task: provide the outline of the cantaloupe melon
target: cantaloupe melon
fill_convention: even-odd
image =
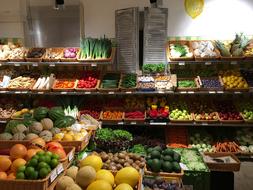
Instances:
[[[76,183],[83,188],[85,188],[94,181],[95,181],[96,177],[96,172],[94,168],[90,166],[84,166],[86,167],[82,167],[78,172],[76,176]]]
[[[112,190],[112,187],[107,181],[103,180],[99,180],[95,181],[88,186],[86,190]]]

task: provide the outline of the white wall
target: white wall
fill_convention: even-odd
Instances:
[[[184,6],[184,0],[163,0],[164,7],[169,8],[168,29],[168,36],[200,36],[213,39],[214,38],[218,38],[223,39],[232,38],[236,32],[244,32],[249,35],[253,34],[252,20],[253,16],[253,0],[205,0],[205,6],[204,11],[201,16],[194,20],[185,13]],[[149,6],[149,0],[80,0],[84,6],[85,32],[86,36],[99,37],[105,35],[109,37],[115,37],[115,10],[131,7],[139,6],[142,11],[144,7]],[[23,8],[25,0],[1,0],[0,13],[0,37],[23,37],[23,31],[22,22],[24,18]]]
[[[208,38],[218,38],[222,39],[227,38],[232,38],[236,32],[244,32],[249,35],[253,35],[253,28],[250,23],[253,16],[253,0],[205,0],[205,6],[204,11],[201,16],[194,20],[187,15],[184,9],[184,0],[163,0],[164,7],[169,8],[168,29],[168,36],[200,36]],[[84,4],[85,14],[85,30],[86,36],[101,36],[105,34],[110,37],[115,37],[115,24],[114,11],[118,9],[136,6],[142,7],[149,6],[149,0],[81,0]]]

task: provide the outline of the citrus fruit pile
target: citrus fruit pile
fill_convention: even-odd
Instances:
[[[59,155],[55,154],[52,153],[48,151],[49,152],[40,151],[29,160],[26,164],[27,165],[20,166],[17,171],[16,178],[17,179],[28,179],[32,180],[41,179],[45,178],[59,163]]]

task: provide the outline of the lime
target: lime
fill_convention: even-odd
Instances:
[[[25,176],[24,172],[18,172],[16,175],[16,179],[25,179]]]
[[[29,178],[30,179],[34,180],[38,179],[38,171],[33,171],[35,172],[32,172]]]
[[[20,172],[24,172],[26,168],[26,166],[21,166],[19,167],[17,172],[19,173]]]
[[[39,157],[38,155],[35,155],[31,158],[33,159],[37,159],[38,161]]]
[[[50,164],[51,160],[51,156],[45,155],[45,162],[49,164]]]
[[[32,158],[29,162],[29,166],[36,167],[38,163],[38,160],[34,158]]]
[[[40,151],[35,155],[42,156],[46,153],[44,151]]]
[[[42,168],[46,168],[50,166],[45,162],[41,162],[38,164],[38,169],[40,170]]]
[[[39,176],[42,180],[43,179],[48,175],[48,169],[46,168],[41,168],[39,171]]]
[[[58,164],[60,162],[56,159],[52,159],[50,163],[51,168],[55,168]]]
[[[50,157],[51,158],[53,154],[51,153],[53,152],[49,152],[49,151],[45,153],[45,155]]]
[[[30,178],[33,172],[34,173],[35,172],[34,168],[30,166],[25,169],[25,174],[30,180]]]
[[[45,162],[46,161],[46,157],[43,155],[41,156],[39,156],[39,162]]]
[[[49,174],[51,171],[52,171],[50,167],[47,168]]]
[[[60,155],[54,154],[52,155],[52,159],[57,159],[58,161],[60,157],[58,156]]]

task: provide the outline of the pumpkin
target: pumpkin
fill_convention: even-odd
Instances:
[[[30,132],[37,134],[40,134],[43,129],[43,127],[41,123],[39,122],[33,122],[32,126],[28,129],[30,129]]]
[[[47,130],[42,131],[39,135],[39,136],[47,142],[47,141],[51,141],[53,136],[51,132]]]
[[[26,134],[21,133],[17,133],[13,135],[12,140],[24,140],[26,136],[24,135]]]
[[[12,159],[23,158],[25,157],[27,153],[27,149],[24,145],[20,144],[17,144],[13,146],[12,147],[10,150],[10,156]]]
[[[45,118],[41,120],[41,124],[42,124],[44,130],[49,130],[53,128],[53,121],[52,120],[48,118]]]

